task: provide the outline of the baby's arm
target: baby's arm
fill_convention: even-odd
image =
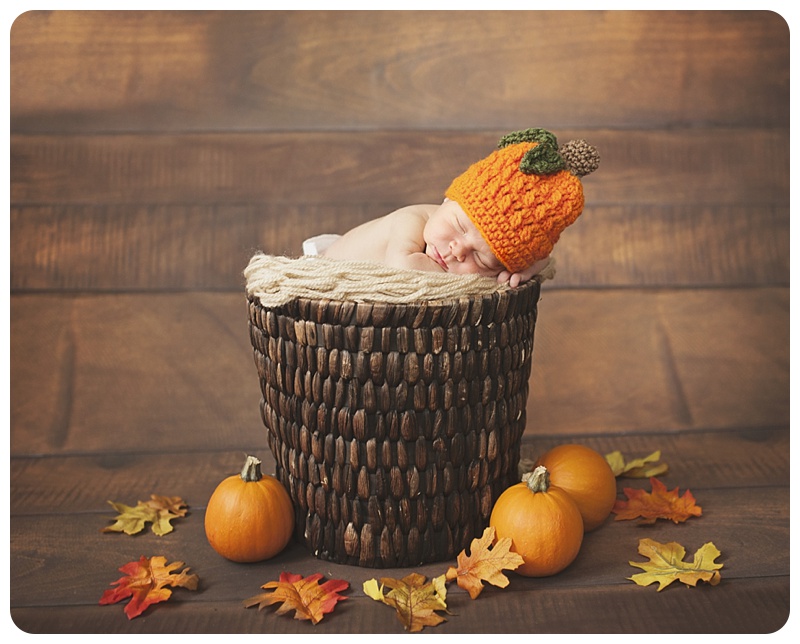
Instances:
[[[444,272],[442,267],[426,255],[423,231],[429,215],[429,209],[435,206],[418,205],[404,207],[377,219],[369,221],[349,231],[322,253],[334,259],[373,261],[399,268]]]
[[[444,272],[441,266],[426,254],[423,232],[427,219],[427,215],[417,207],[407,207],[394,212],[387,221],[390,225],[387,229],[387,241],[385,259],[387,265],[399,268],[438,272]]]

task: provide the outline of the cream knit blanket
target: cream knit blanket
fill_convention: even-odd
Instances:
[[[275,307],[297,298],[400,304],[436,301],[447,301],[490,294],[509,289],[508,283],[498,284],[496,279],[477,275],[465,275],[398,269],[375,263],[338,260],[319,256],[304,256],[293,258],[258,253],[253,256],[244,272],[247,296],[257,297],[264,307]],[[554,273],[551,263],[536,280],[550,279]]]

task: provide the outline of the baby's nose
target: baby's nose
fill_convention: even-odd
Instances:
[[[462,245],[456,240],[450,241],[450,248],[451,252],[456,259],[460,262],[464,261],[465,254]]]

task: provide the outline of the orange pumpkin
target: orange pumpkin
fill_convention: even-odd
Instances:
[[[617,495],[616,478],[605,458],[593,449],[577,444],[565,444],[553,448],[538,459],[536,465],[545,466],[549,472],[552,484],[568,492],[578,507],[583,518],[585,532],[591,531],[601,526],[610,514]]]
[[[283,550],[290,540],[294,529],[294,511],[288,492],[276,478],[261,473],[261,461],[252,456],[247,456],[244,466],[240,474],[228,477],[217,486],[208,503],[205,516],[205,528],[207,539],[214,550],[223,557],[236,562],[255,562],[271,558]]]
[[[551,484],[548,471],[545,467],[537,467],[534,471],[525,475],[522,482],[507,488],[497,499],[490,517],[490,526],[494,526],[497,539],[509,537],[512,542],[511,548],[523,558],[524,562],[515,572],[525,576],[536,577],[550,576],[561,571],[574,561],[579,552],[584,534],[582,517],[575,503],[567,492]]]

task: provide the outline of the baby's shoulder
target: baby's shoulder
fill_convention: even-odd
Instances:
[[[385,216],[386,221],[395,224],[404,222],[416,224],[424,226],[437,206],[426,204],[416,204],[402,207],[392,212]]]

